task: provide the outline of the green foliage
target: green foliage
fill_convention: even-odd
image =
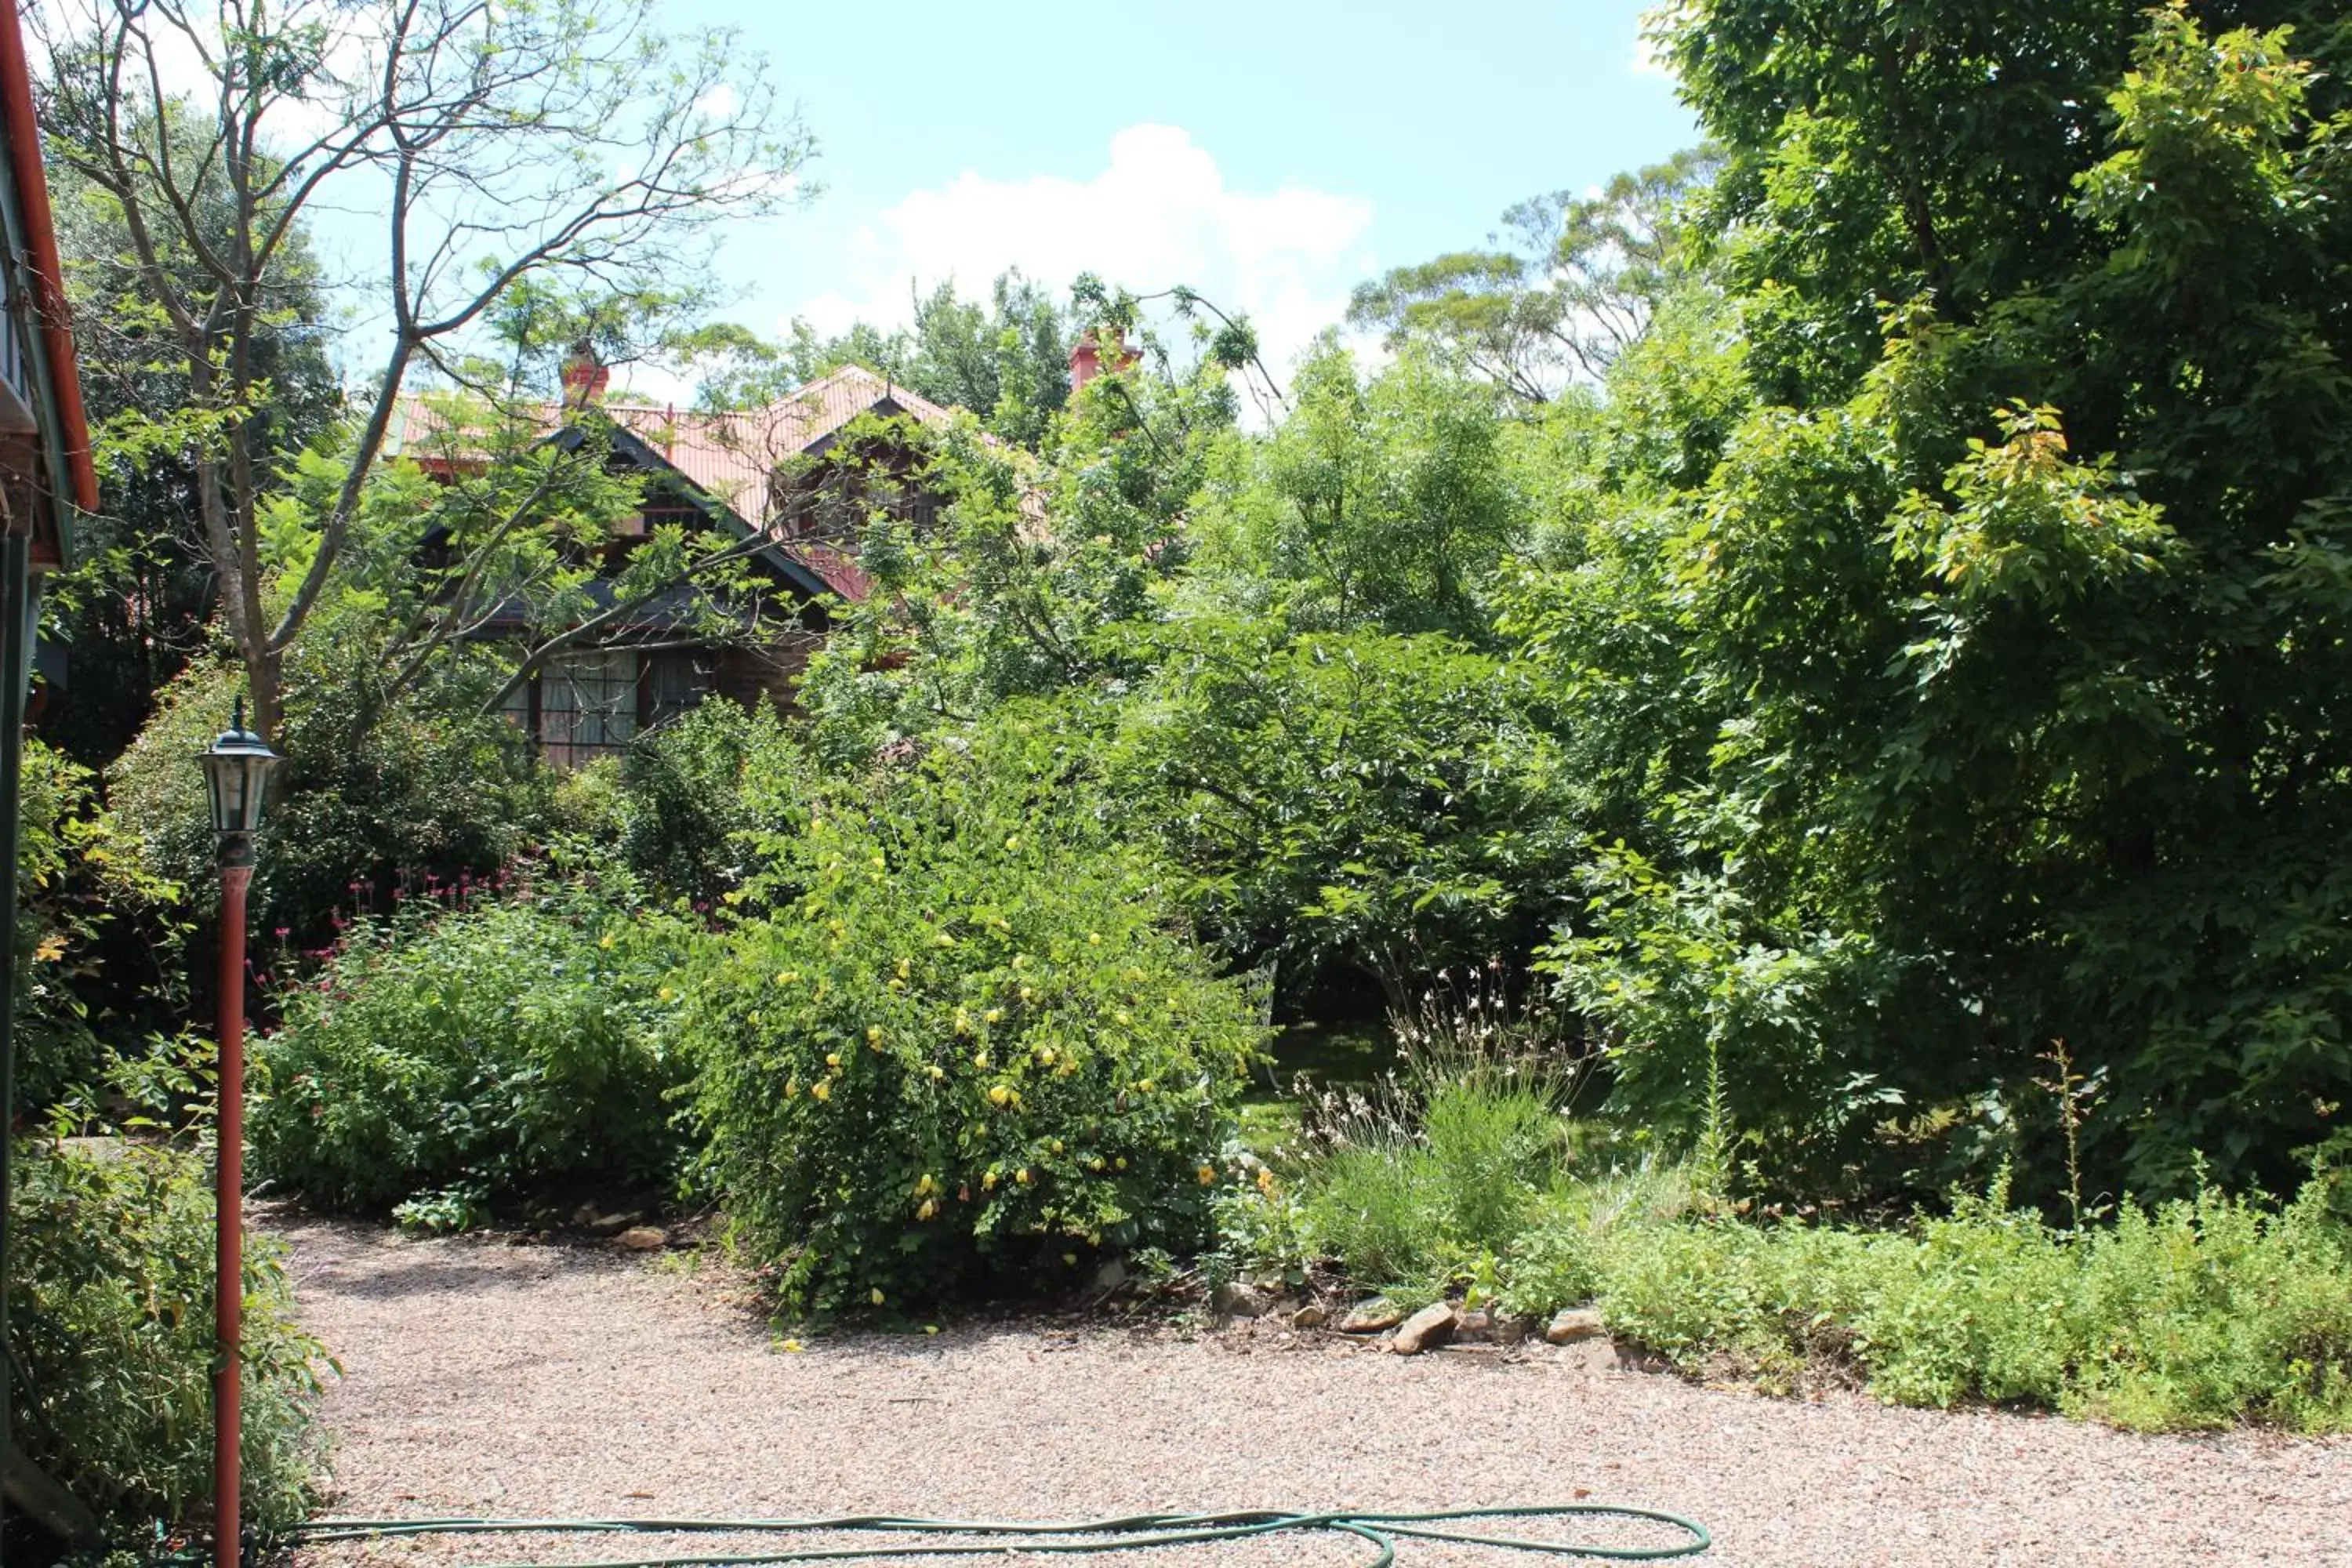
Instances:
[[[1497,995],[1474,987],[1466,1005],[1428,1001],[1416,1017],[1395,1019],[1403,1047],[1403,1069],[1369,1091],[1327,1090],[1309,1110],[1314,1155],[1301,1197],[1300,1232],[1307,1242],[1343,1262],[1357,1283],[1390,1291],[1439,1292],[1464,1269],[1486,1273],[1561,1194],[1569,1150],[1561,1112],[1575,1084],[1552,1041],[1528,1016],[1507,1016]]]
[[[165,1025],[169,1003],[179,988],[176,962],[185,928],[177,911],[184,895],[180,885],[148,873],[116,816],[100,805],[91,773],[36,739],[24,742],[18,831],[16,987],[16,1110],[37,1115],[102,1078],[111,1053],[108,1042]]]
[[[779,1265],[783,1300],[809,1310],[913,1306],[985,1281],[1076,1279],[1072,1260],[1100,1247],[1184,1249],[1203,1239],[1218,1161],[1234,1131],[1234,1103],[1262,1041],[1256,1001],[1172,929],[1156,868],[1086,823],[1014,733],[992,736],[973,759],[942,750],[909,772],[822,802],[772,885],[776,905],[737,927],[691,984],[688,1032],[702,1068],[698,1102],[709,1140],[708,1174],[726,1193],[739,1240],[756,1258]]]
[[[726,700],[708,700],[673,723],[638,740],[625,758],[624,791],[618,803],[620,845],[632,870],[652,890],[707,906],[720,902],[740,888],[751,859],[751,835],[784,828],[776,814],[796,820],[807,767],[803,750],[766,704],[750,710]]]
[[[2341,223],[2344,31],[2285,27],[2308,7],[2257,5],[2221,19],[2091,1],[2021,9],[1864,9],[1807,0],[1710,0],[1660,14],[1659,33],[1725,162],[1698,234],[1705,266],[1611,374],[1606,406],[1563,406],[1519,452],[1539,506],[1535,568],[1504,592],[1507,627],[1548,674],[1607,835],[1581,880],[1594,900],[1553,948],[1566,993],[1608,1026],[1632,1113],[1695,1121],[1696,1063],[1715,1059],[1742,1148],[1765,1184],[1941,1187],[1955,1171],[2012,1156],[2036,1195],[2056,1188],[2055,1124],[2032,1110],[2037,1058],[2058,1037],[2109,1098],[2080,1131],[2092,1185],[2187,1192],[2200,1151],[2231,1184],[2278,1183],[2334,1140],[2352,1093],[2352,969],[2341,950],[2352,764],[2327,707],[2345,682],[2347,338],[2335,277],[2352,250]],[[1885,1147],[1892,1116],[1951,1130],[1938,1149]]]
[[[419,1199],[418,1215],[447,1214],[452,1192],[470,1193],[474,1205],[575,1177],[652,1184],[673,1177],[682,1152],[667,1099],[688,1075],[670,1039],[675,1004],[666,978],[692,938],[691,927],[635,902],[626,881],[606,868],[593,888],[556,875],[512,892],[352,926],[312,982],[285,995],[283,1026],[256,1042],[256,1101],[249,1126],[255,1173],[326,1204],[376,1209]]]
[[[776,393],[815,379],[845,363],[856,363],[943,406],[969,410],[993,436],[1032,450],[1042,445],[1071,391],[1068,368],[1070,321],[1043,289],[1013,268],[997,276],[986,302],[962,300],[950,281],[916,299],[912,328],[885,331],[859,321],[844,333],[821,339],[804,321],[794,320],[789,345],[746,353],[704,385],[704,400],[720,406],[746,406],[772,400]]]
[[[2207,1192],[2150,1209],[2126,1204],[2113,1226],[2066,1236],[1992,1200],[1967,1199],[1908,1234],[1724,1222],[1627,1229],[1601,1245],[1600,1301],[1612,1327],[1692,1367],[1728,1361],[1780,1382],[1848,1363],[1890,1403],[1946,1406],[1973,1399],[2037,1405],[2143,1430],[2210,1429],[2252,1421],[2316,1432],[2352,1427],[2352,1307],[2343,1289],[2352,1240],[2315,1187],[2283,1210]]]
[[[1447,966],[1526,950],[1552,904],[1552,886],[1571,862],[1580,801],[1542,720],[1539,696],[1517,668],[1436,636],[1404,637],[1365,632],[1285,637],[1263,621],[1201,615],[1164,629],[1156,678],[1118,712],[1118,729],[1102,758],[1106,786],[1155,831],[1168,858],[1188,874],[1187,897],[1205,928],[1234,954],[1269,955],[1307,973],[1336,961],[1377,979],[1399,1006],[1418,980]]]
[[[402,881],[485,879],[536,842],[551,812],[551,778],[532,766],[515,728],[443,690],[441,701],[404,700],[356,731],[356,709],[370,700],[365,677],[342,658],[315,658],[312,647],[289,665],[288,718],[275,743],[287,759],[271,780],[267,835],[252,893],[255,927],[308,947],[328,941],[337,911],[383,898]],[[107,774],[108,801],[147,871],[212,898],[214,847],[202,774],[192,760],[226,723],[237,682],[226,667],[199,662],[166,689],[156,715]]]
[[[190,1527],[208,1511],[212,1495],[214,1206],[206,1158],[132,1144],[89,1153],[73,1146],[25,1139],[14,1150],[8,1315],[14,1439],[28,1458],[100,1515],[117,1543],[149,1545],[154,1523]],[[310,1409],[327,1363],[324,1349],[295,1327],[279,1246],[264,1237],[247,1237],[242,1360],[242,1505],[247,1521],[265,1531],[290,1524],[311,1511],[319,1447]]]
[[[1302,630],[1375,628],[1403,634],[1437,631],[1478,642],[1488,631],[1480,595],[1513,540],[1521,514],[1500,454],[1503,426],[1496,396],[1425,353],[1412,352],[1367,380],[1349,353],[1326,339],[1298,367],[1289,416],[1261,441],[1228,440],[1218,450],[1195,527],[1203,579],[1189,598],[1239,596],[1251,611]]]

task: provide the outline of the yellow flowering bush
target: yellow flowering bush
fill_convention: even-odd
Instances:
[[[724,1194],[740,1247],[779,1269],[784,1301],[805,1311],[927,1302],[966,1289],[1053,1288],[1108,1248],[1190,1246],[1205,1238],[1210,1198],[1195,1174],[1230,1136],[1236,1098],[1264,1042],[1260,1005],[1242,983],[1220,977],[1163,898],[1151,863],[1090,833],[1045,791],[950,758],[852,802],[821,805],[793,849],[793,883],[731,931],[688,987],[684,1027],[697,1058],[708,1177]]]

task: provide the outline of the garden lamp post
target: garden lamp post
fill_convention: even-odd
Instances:
[[[239,1359],[242,1295],[242,1135],[244,986],[247,891],[255,859],[254,836],[259,826],[268,776],[281,760],[260,736],[245,729],[241,697],[231,724],[202,755],[217,847],[221,902],[218,1017],[218,1107],[216,1121],[216,1367],[215,1384],[215,1542],[217,1568],[240,1568],[240,1419]]]

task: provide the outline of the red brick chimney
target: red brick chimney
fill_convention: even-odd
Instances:
[[[1140,352],[1125,344],[1122,330],[1115,326],[1092,329],[1080,332],[1071,351],[1068,362],[1074,393],[1083,388],[1105,370],[1104,358],[1110,359],[1109,369],[1124,372],[1140,360]],[[1109,350],[1107,357],[1104,351],[1106,342]]]
[[[568,411],[582,409],[600,400],[611,380],[610,369],[597,359],[592,343],[584,338],[575,345],[572,354],[565,361],[561,373],[563,407]]]

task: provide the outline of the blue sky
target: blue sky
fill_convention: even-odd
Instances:
[[[1011,262],[1058,287],[1084,269],[1142,291],[1182,281],[1254,315],[1277,360],[1337,317],[1351,284],[1382,268],[1481,241],[1510,203],[1544,190],[1589,188],[1620,169],[1658,160],[1696,139],[1694,121],[1636,47],[1642,0],[1439,7],[1423,4],[971,5],[905,0],[885,5],[782,6],[759,0],[673,0],[671,25],[730,24],[767,55],[821,149],[810,173],[824,188],[806,208],[730,233],[719,266],[745,296],[729,313],[756,330],[774,333],[796,315],[834,330],[854,318],[903,320],[911,284],[953,277],[973,292]]]

